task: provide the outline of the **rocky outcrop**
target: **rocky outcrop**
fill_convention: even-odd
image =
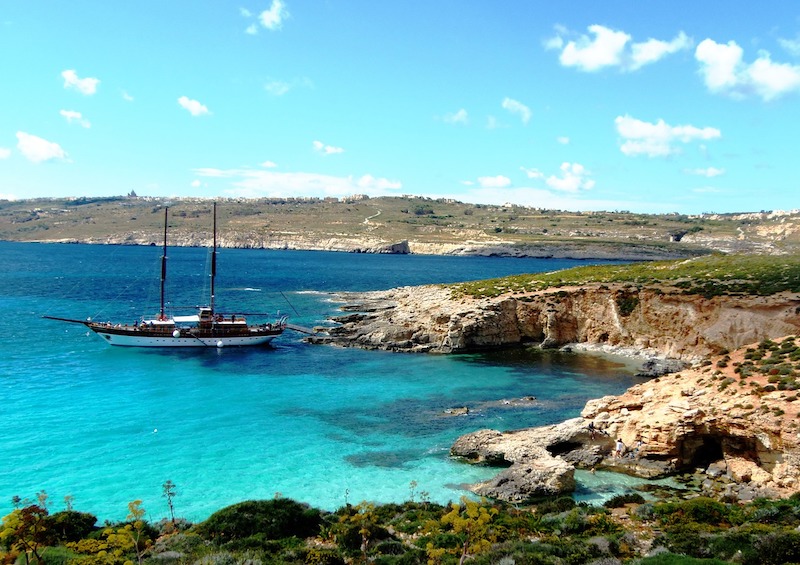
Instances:
[[[774,387],[776,370],[769,369],[742,377],[735,368],[746,366],[746,349],[716,358],[703,368],[689,369],[633,387],[620,396],[610,396],[588,402],[579,417],[556,425],[502,433],[491,430],[481,430],[461,437],[452,445],[451,454],[473,462],[508,467],[493,480],[476,486],[476,492],[507,500],[522,500],[547,489],[567,473],[551,463],[552,458],[579,468],[612,470],[642,477],[653,478],[700,469],[708,478],[706,487],[718,494],[748,499],[758,496],[777,496],[800,492],[800,436],[798,396],[791,366],[784,363],[784,389]],[[798,350],[794,338],[788,338],[788,358]],[[548,472],[525,473],[528,465],[544,467]],[[527,483],[507,478],[530,475]],[[622,453],[616,453],[616,440],[622,441]],[[728,482],[722,489],[719,478]]]
[[[522,295],[507,295],[494,298],[453,297],[450,289],[440,286],[407,287],[380,292],[345,296],[349,309],[360,313],[334,319],[340,324],[329,331],[325,341],[346,346],[414,352],[463,352],[525,344],[538,344],[548,348],[570,344],[587,344],[612,351],[627,348],[652,356],[694,361],[724,349],[730,350],[771,336],[792,334],[800,331],[800,294],[784,293],[767,296],[718,296],[711,298],[660,289],[618,284],[612,285],[591,284],[578,288],[560,288]]]

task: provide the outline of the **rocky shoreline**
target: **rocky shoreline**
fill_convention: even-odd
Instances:
[[[481,430],[457,439],[450,454],[473,463],[502,467],[497,477],[472,487],[477,494],[516,503],[575,490],[574,469],[604,469],[651,479],[700,470],[703,489],[738,501],[760,496],[777,497],[800,491],[800,432],[794,384],[780,391],[771,385],[775,375],[753,373],[744,378],[735,369],[746,365],[747,346],[775,337],[800,334],[800,294],[784,293],[768,296],[718,296],[710,298],[619,284],[600,284],[571,289],[561,288],[518,296],[483,298],[456,297],[444,286],[408,287],[379,292],[343,295],[345,315],[332,319],[336,326],[320,329],[325,335],[310,338],[310,342],[402,352],[453,353],[529,345],[624,356],[641,364],[643,374],[657,377],[620,395],[589,401],[579,417],[553,426],[507,432]],[[619,296],[634,297],[634,309],[625,308]],[[623,457],[615,456],[617,439],[625,446]]]

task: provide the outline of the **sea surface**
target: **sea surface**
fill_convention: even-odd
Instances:
[[[82,326],[43,319],[42,315],[130,322],[159,310],[160,247],[0,243],[0,307],[4,315],[0,345],[0,517],[12,509],[12,496],[35,501],[37,492],[46,491],[52,511],[62,510],[69,496],[75,509],[96,514],[101,521],[125,519],[128,502],[140,499],[152,522],[168,516],[162,486],[168,479],[177,485],[176,514],[195,522],[236,501],[285,496],[329,510],[366,500],[380,503],[424,498],[444,503],[468,494],[463,485],[492,477],[498,470],[466,465],[447,456],[452,442],[461,434],[483,428],[508,429],[554,423],[578,415],[587,399],[619,393],[639,381],[628,367],[594,356],[525,350],[454,356],[401,354],[305,344],[300,333],[288,331],[268,348],[156,350],[113,348]],[[216,303],[222,311],[289,314],[292,323],[304,326],[325,325],[340,305],[336,292],[376,290],[399,286],[483,279],[517,273],[550,271],[588,263],[575,260],[379,255],[316,252],[224,249],[219,252]],[[208,251],[197,248],[169,248],[168,306],[208,303]],[[585,476],[580,495],[591,501],[626,486]],[[538,400],[526,407],[509,406],[502,401],[533,395]],[[448,408],[470,406],[468,416],[447,415]]]

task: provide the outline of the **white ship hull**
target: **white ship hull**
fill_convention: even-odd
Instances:
[[[101,330],[93,329],[97,334],[105,339],[110,345],[128,347],[149,347],[166,348],[189,347],[211,347],[252,346],[265,345],[271,342],[279,334],[269,335],[217,336],[203,337],[195,336],[191,337],[149,336],[111,333]]]

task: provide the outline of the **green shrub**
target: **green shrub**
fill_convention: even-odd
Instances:
[[[767,534],[757,541],[755,545],[758,553],[758,563],[766,565],[790,563],[796,563],[800,562],[800,532],[794,531],[786,531],[784,532],[774,532]]]
[[[86,537],[92,532],[96,530],[95,526],[97,519],[93,514],[69,510],[56,513],[48,517],[48,526],[55,536],[58,542],[76,542]]]
[[[620,508],[630,503],[641,504],[645,502],[645,500],[639,493],[627,493],[625,494],[617,495],[608,500],[603,503],[603,506],[607,508]]]
[[[196,532],[204,538],[220,543],[245,539],[258,534],[265,539],[279,539],[295,536],[303,538],[316,535],[320,531],[321,519],[320,511],[287,498],[278,498],[273,500],[247,501],[232,505],[215,512],[207,520],[196,526]]]
[[[699,497],[690,500],[672,503],[657,504],[654,509],[656,514],[664,524],[670,525],[696,523],[717,526],[727,523],[729,508],[723,503],[707,497]]]

